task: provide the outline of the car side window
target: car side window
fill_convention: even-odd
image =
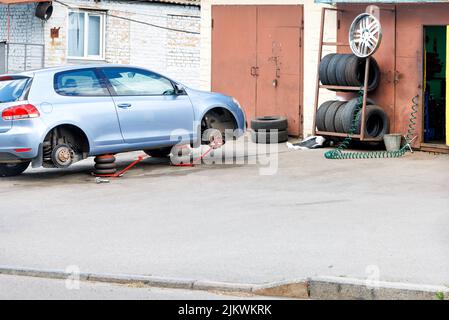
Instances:
[[[61,95],[68,96],[105,96],[110,94],[107,89],[102,83],[93,69],[83,69],[81,70],[75,70],[60,72],[55,75],[54,83],[54,87],[56,92]]]
[[[155,73],[145,70],[130,68],[104,68],[103,71],[106,77],[115,91],[116,95],[121,96],[137,96],[160,95],[171,95],[175,94],[175,90],[171,81]]]

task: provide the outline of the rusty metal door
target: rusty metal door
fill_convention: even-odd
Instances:
[[[256,116],[273,115],[282,115],[287,117],[289,126],[289,135],[300,136],[302,132],[301,109],[302,94],[301,81],[301,69],[302,65],[301,46],[302,16],[303,18],[302,6],[289,6],[276,5],[272,6],[258,6],[257,23],[257,65],[259,70],[257,85]]]
[[[236,97],[241,103],[249,120],[257,116],[272,115],[282,115],[288,118],[290,135],[298,136],[302,134],[302,47],[301,39],[302,33],[303,7],[299,5],[278,5],[270,6],[234,5],[230,6],[218,5],[212,7],[213,28],[212,35],[212,90]]]
[[[255,73],[257,47],[256,43],[257,11],[257,6],[246,6],[234,5],[230,6],[214,5],[212,9],[212,71],[211,76],[212,90],[218,92],[235,97],[240,103],[245,110],[246,115],[248,119],[254,118],[256,114],[256,83],[257,79]]]

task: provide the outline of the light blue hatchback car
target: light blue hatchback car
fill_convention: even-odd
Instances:
[[[229,128],[242,135],[246,128],[245,114],[239,104],[234,98],[219,94],[195,90],[154,72],[136,67],[120,65],[103,64],[97,65],[73,66],[38,70],[12,75],[0,76],[0,177],[19,175],[32,163],[33,167],[50,167],[65,168],[78,161],[93,156],[139,150],[143,150],[151,156],[168,156],[173,145],[180,143],[188,143],[195,144],[208,141],[203,134],[208,129],[216,129],[223,135]]]

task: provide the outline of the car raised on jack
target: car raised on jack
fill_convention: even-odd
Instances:
[[[208,129],[215,129],[223,134],[228,129],[243,133],[246,128],[245,115],[238,102],[233,98],[221,94],[194,90],[157,73],[143,68],[121,65],[102,64],[98,65],[72,66],[45,69],[0,76],[0,177],[20,175],[30,164],[34,167],[66,168],[76,162],[91,156],[141,150],[152,156],[168,156],[173,145],[181,143],[201,143],[203,133]]]

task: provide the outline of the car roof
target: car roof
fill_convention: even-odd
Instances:
[[[18,73],[8,74],[9,76],[13,75],[17,75],[30,77],[34,77],[35,74],[43,74],[47,73],[54,74],[59,72],[75,70],[95,68],[113,67],[130,68],[135,68],[140,69],[147,70],[160,75],[176,83],[181,84],[181,83],[175,80],[156,72],[143,67],[130,65],[120,64],[98,63],[100,64],[88,64],[72,65],[53,67],[38,69],[21,72]]]
[[[112,67],[135,68],[146,70],[156,73],[158,73],[150,70],[140,66],[127,65],[121,64],[116,64],[102,63],[100,64],[88,64],[72,65],[52,67],[37,69],[30,70],[1,75],[1,76],[12,75],[30,76],[31,78],[34,74],[49,73],[56,73],[66,71],[85,69],[96,68]]]
[[[35,73],[55,73],[65,71],[77,70],[82,69],[98,68],[109,67],[116,67],[135,68],[146,69],[141,67],[136,66],[119,64],[113,64],[103,63],[101,64],[92,64],[72,65],[64,66],[52,67],[40,69],[32,70],[25,72],[22,73],[24,74]]]

